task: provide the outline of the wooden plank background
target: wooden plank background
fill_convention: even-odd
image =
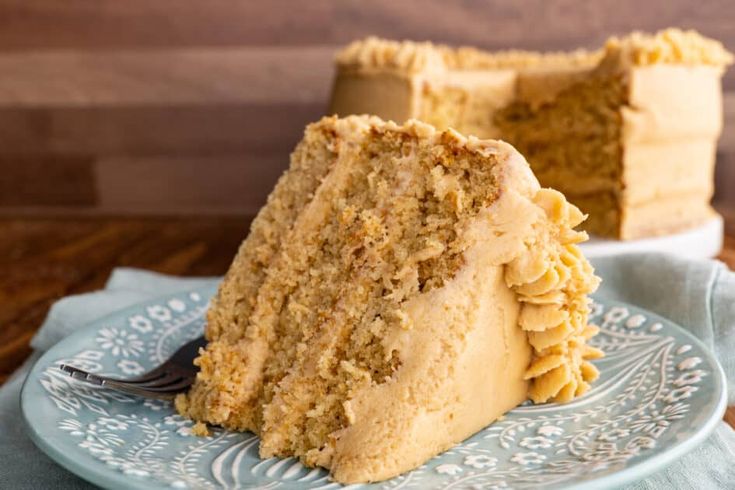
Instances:
[[[513,47],[550,50],[598,46],[607,36],[639,29],[651,31],[670,26],[695,28],[735,49],[735,9],[731,0],[692,1],[676,0],[603,0],[447,1],[421,0],[329,1],[325,0],[252,2],[225,0],[0,0],[0,215],[18,216],[126,214],[254,214],[287,164],[288,155],[306,123],[323,115],[332,77],[332,56],[340,45],[368,34],[472,45],[493,49]],[[718,205],[735,207],[735,68],[726,74],[726,128],[718,154]]]

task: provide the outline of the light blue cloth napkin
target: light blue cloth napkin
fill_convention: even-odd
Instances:
[[[653,254],[638,254],[621,257],[599,259],[593,262],[604,282],[596,296],[632,303],[664,316],[689,329],[715,351],[728,377],[729,405],[735,405],[735,275],[721,263],[714,261],[694,261]],[[98,318],[136,303],[166,294],[214,284],[218,279],[182,279],[131,269],[116,269],[103,291],[64,298],[54,305],[42,327],[31,343],[36,353],[0,390],[0,489],[80,489],[92,486],[58,466],[37,449],[23,432],[19,407],[19,395],[21,384],[32,364],[42,352],[76,329]],[[635,490],[692,489],[731,489],[735,483],[735,432],[724,423],[720,423],[713,435],[697,449],[663,471],[628,487]]]

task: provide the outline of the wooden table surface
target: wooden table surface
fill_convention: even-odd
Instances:
[[[249,217],[149,218],[98,218],[0,218],[0,385],[17,368],[30,353],[29,341],[42,322],[51,304],[63,296],[91,291],[102,287],[113,268],[123,266],[138,267],[169,274],[192,276],[220,275],[225,272],[239,244],[247,232]],[[721,210],[726,218],[725,248],[719,257],[735,270],[735,213]],[[730,407],[724,419],[735,428],[735,407]]]

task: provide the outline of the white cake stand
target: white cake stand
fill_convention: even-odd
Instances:
[[[722,217],[718,215],[699,227],[681,233],[658,237],[628,241],[622,241],[598,238],[593,236],[589,241],[580,245],[582,250],[586,257],[595,257],[637,252],[658,252],[669,253],[688,258],[698,259],[715,257],[722,250],[724,225]]]

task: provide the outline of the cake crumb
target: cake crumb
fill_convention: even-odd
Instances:
[[[191,431],[193,435],[200,437],[207,437],[211,435],[210,431],[206,424],[202,422],[196,422],[193,426]]]

